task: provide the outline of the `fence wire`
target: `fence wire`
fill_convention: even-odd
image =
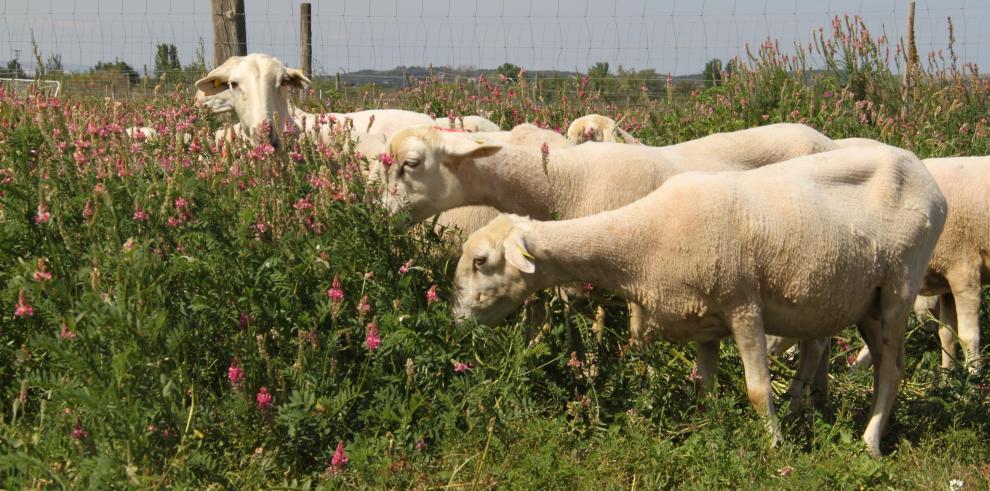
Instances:
[[[437,73],[464,74],[475,68],[491,69],[508,62],[531,71],[585,72],[597,62],[608,62],[611,74],[620,70],[653,70],[640,75],[659,81],[670,75],[697,80],[707,60],[745,56],[745,46],[756,46],[768,38],[779,40],[782,47],[809,43],[815,30],[828,27],[833,16],[860,15],[872,32],[884,32],[895,42],[905,34],[909,0],[341,0],[312,1],[313,70],[316,77],[346,74],[345,83],[402,84],[414,67],[433,67]],[[154,79],[165,73],[175,77],[209,68],[213,58],[210,2],[199,0],[1,0],[0,9],[0,53],[0,77],[32,76],[41,65],[71,73],[86,73],[99,64],[127,64],[139,78]],[[916,18],[917,45],[922,55],[948,47],[950,17],[955,27],[955,47],[963,62],[990,64],[990,39],[982,27],[990,22],[990,4],[964,0],[919,0]],[[299,0],[245,0],[248,51],[270,53],[292,66],[299,66]],[[156,64],[156,54],[161,44],[174,45],[177,64]]]

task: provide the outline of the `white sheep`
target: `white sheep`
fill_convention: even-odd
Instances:
[[[372,182],[381,187],[380,201],[393,213],[407,210],[413,222],[417,222],[436,213],[467,205],[488,206],[503,212],[522,214],[545,220],[555,216],[566,219],[589,215],[623,206],[650,193],[675,174],[693,170],[716,171],[748,169],[835,148],[831,140],[807,126],[795,124],[778,124],[711,136],[663,148],[613,143],[590,143],[552,150],[544,157],[540,149],[475,139],[470,135],[439,131],[431,127],[412,127],[399,132],[389,140],[388,149],[395,162],[389,169],[378,163],[372,168]],[[717,342],[699,346],[698,367],[702,386],[710,386],[716,373],[719,347]],[[639,309],[630,305],[630,321],[634,330],[640,316]],[[478,220],[483,214],[476,213],[465,218]]]
[[[921,293],[913,309],[921,316],[928,316],[930,311],[936,311],[940,321],[939,334],[942,351],[941,368],[950,369],[956,365],[956,333],[963,348],[967,367],[974,373],[981,369],[979,319],[982,285],[990,283],[990,258],[986,253],[990,248],[990,199],[988,195],[990,183],[990,157],[950,157],[925,159],[924,164],[945,196],[949,211],[943,232],[929,263]],[[861,148],[882,144],[873,140],[857,138],[836,141],[840,146]],[[778,354],[793,344],[794,340],[770,339],[771,353]],[[860,368],[872,362],[868,347],[863,347],[853,368]]]
[[[346,119],[351,119],[355,130],[363,132],[391,134],[406,126],[417,124],[433,123],[433,119],[427,115],[403,110],[383,109],[343,113],[310,114],[292,105],[289,99],[289,88],[303,89],[310,86],[311,82],[300,70],[286,67],[280,60],[265,54],[254,53],[244,56],[232,57],[196,82],[197,91],[197,103],[206,106],[215,112],[236,112],[244,133],[253,137],[265,121],[269,123],[270,138],[277,143],[277,133],[274,123],[309,132],[321,126],[327,126],[332,119],[343,124]]]
[[[501,128],[495,123],[484,117],[476,115],[466,115],[468,116],[457,117],[452,125],[449,117],[436,118],[436,124],[441,127],[468,131],[471,132],[494,132],[501,131]]]
[[[138,141],[149,140],[157,140],[159,136],[158,132],[155,128],[141,126],[127,127],[124,131],[127,136]]]
[[[673,341],[711,343],[728,336],[735,338],[744,367],[748,397],[756,409],[766,415],[773,442],[780,439],[772,398],[764,333],[816,341],[855,323],[877,356],[873,404],[863,439],[872,455],[880,455],[880,440],[903,376],[904,332],[911,307],[945,219],[946,202],[929,174],[913,153],[885,146],[865,149],[844,149],[800,158],[745,172],[689,173],[676,176],[648,196],[622,208],[572,220],[542,222],[503,216],[467,238],[454,280],[454,314],[457,319],[471,318],[488,323],[501,320],[535,291],[566,282],[589,282],[636,301],[645,311],[641,330],[632,334],[646,343],[659,336]],[[801,363],[817,364],[817,358],[802,356]]]
[[[587,141],[606,142],[633,143],[641,143],[637,139],[622,129],[615,120],[608,117],[596,114],[591,114],[579,118],[572,122],[566,133],[567,139],[576,145]]]

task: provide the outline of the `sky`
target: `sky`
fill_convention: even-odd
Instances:
[[[811,41],[811,31],[828,26],[832,15],[861,14],[873,33],[885,32],[895,40],[906,31],[908,0],[312,0],[314,73],[320,74],[421,65],[492,68],[508,61],[529,69],[585,70],[598,61],[608,61],[611,67],[646,68],[677,75],[700,72],[706,60],[744,55],[745,44],[756,45],[769,37],[780,40],[782,48]],[[31,40],[32,31],[43,55],[59,53],[67,70],[85,69],[102,60],[122,59],[141,71],[145,64],[152,71],[155,43],[175,43],[182,63],[190,62],[202,38],[208,64],[212,63],[212,36],[210,0],[0,0],[0,61],[13,58],[18,50],[23,66],[32,67]],[[917,42],[921,54],[948,47],[947,17],[955,24],[956,49],[962,61],[990,65],[990,28],[990,4],[984,0],[918,0],[916,20]],[[269,52],[294,67],[299,65],[299,0],[246,0],[248,52]]]

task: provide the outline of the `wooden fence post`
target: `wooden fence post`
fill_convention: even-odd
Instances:
[[[311,3],[305,2],[300,4],[300,32],[301,36],[300,43],[300,62],[301,68],[307,77],[312,77],[312,38],[311,15]]]
[[[247,54],[246,30],[244,0],[211,0],[214,38],[214,65],[219,66],[231,56],[243,56]]]

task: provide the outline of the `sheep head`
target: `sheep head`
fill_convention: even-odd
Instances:
[[[245,132],[253,137],[266,121],[269,128],[268,136],[277,144],[274,123],[295,125],[289,110],[288,94],[289,88],[306,88],[312,82],[299,70],[288,68],[279,60],[268,55],[255,53],[244,56],[234,56],[196,82],[196,87],[204,95],[196,99],[212,109],[213,104],[221,108],[229,106],[235,111]]]
[[[501,148],[500,143],[473,138],[470,134],[442,131],[430,125],[421,125],[403,129],[393,135],[386,145],[386,153],[371,168],[371,180],[380,194],[380,201],[393,215],[405,210],[409,211],[412,221],[417,222],[437,213],[466,204],[465,190],[457,172],[457,167],[467,165],[467,161],[496,152]]]
[[[207,95],[201,90],[197,90],[195,106],[204,106],[213,113],[218,114],[235,111],[233,101],[230,90],[224,90],[212,95]]]
[[[588,141],[603,142],[638,143],[635,139],[621,129],[616,121],[608,117],[596,114],[584,116],[575,120],[569,127],[567,131],[567,139],[576,145]]]
[[[469,237],[462,247],[462,255],[457,266],[454,281],[454,315],[458,322],[469,319],[474,319],[482,323],[492,323],[502,320],[539,288],[535,274],[536,269],[535,258],[527,251],[526,232],[529,219],[513,215],[502,214],[497,217]]]

